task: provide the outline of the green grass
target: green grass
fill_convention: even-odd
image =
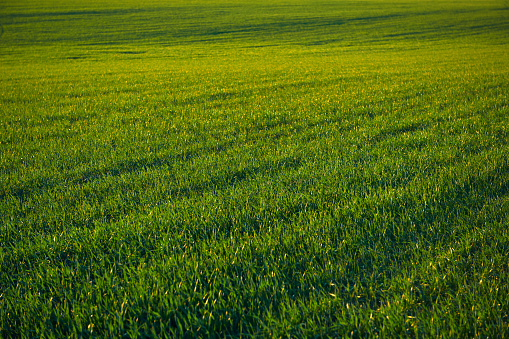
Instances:
[[[120,2],[23,1],[2,1],[0,13],[0,337],[176,337],[509,337],[509,4],[503,1],[226,1]]]

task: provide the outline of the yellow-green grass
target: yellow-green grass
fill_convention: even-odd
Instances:
[[[127,336],[395,337],[486,337],[509,336],[509,60],[509,7],[502,1],[233,1],[69,2],[2,2],[0,15],[0,337]]]

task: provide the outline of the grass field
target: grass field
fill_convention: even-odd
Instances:
[[[508,1],[286,0],[62,1],[2,0],[0,10],[0,337],[355,337],[509,337],[509,5]]]

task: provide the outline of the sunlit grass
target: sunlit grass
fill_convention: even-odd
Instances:
[[[0,336],[131,336],[393,337],[497,337],[509,334],[508,274],[509,88],[507,7],[498,1],[470,2],[308,2],[201,2],[100,3],[36,2],[5,2],[1,10],[0,65]]]

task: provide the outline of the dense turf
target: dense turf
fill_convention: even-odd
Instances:
[[[0,336],[214,336],[311,337],[315,336],[390,337],[436,337],[509,336],[509,6],[503,1],[237,1],[107,2],[82,1],[74,3],[54,1],[3,1],[0,7]]]

